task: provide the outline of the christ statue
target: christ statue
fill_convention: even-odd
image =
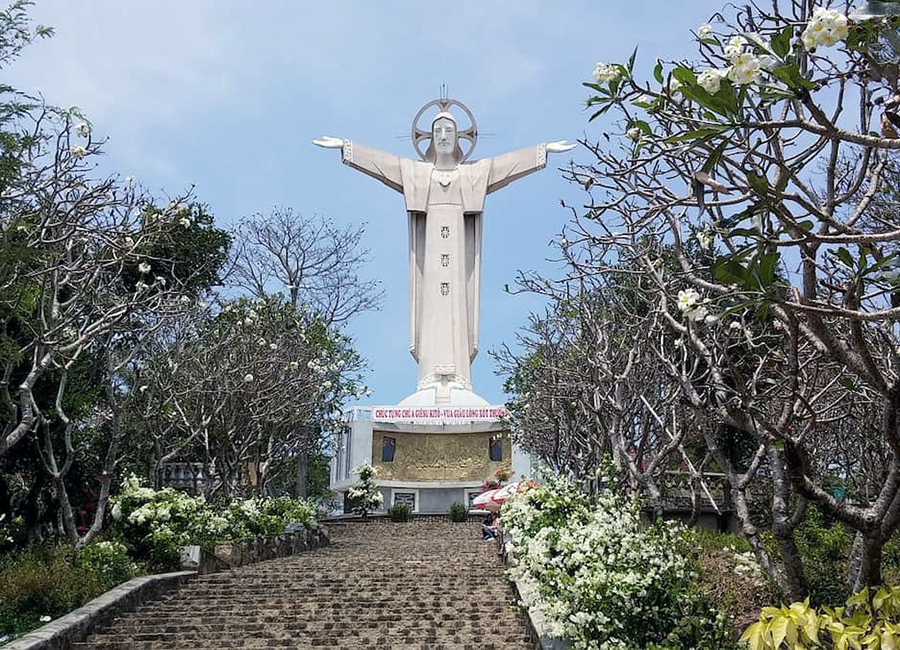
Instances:
[[[449,403],[454,389],[472,398],[471,364],[478,352],[482,219],[485,196],[545,166],[547,153],[566,152],[576,145],[562,141],[540,144],[499,156],[466,163],[477,136],[472,113],[455,99],[440,99],[425,105],[413,122],[414,145],[422,160],[401,157],[366,147],[353,141],[326,136],[312,142],[320,147],[341,149],[343,163],[375,178],[404,196],[409,226],[410,352],[418,364],[417,402],[423,404]],[[433,105],[440,109],[427,132],[417,128],[417,121],[426,108]],[[471,127],[459,133],[457,119],[450,111],[452,105],[460,106],[469,116]],[[461,137],[472,143],[464,156],[460,143]],[[424,154],[418,146],[423,139],[430,142]]]

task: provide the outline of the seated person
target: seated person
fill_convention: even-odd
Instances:
[[[497,538],[499,532],[498,518],[497,513],[490,512],[485,522],[482,525],[483,540],[491,540]]]

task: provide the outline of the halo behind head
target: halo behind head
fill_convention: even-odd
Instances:
[[[417,112],[412,125],[412,133],[413,145],[422,160],[429,162],[434,162],[435,154],[432,140],[433,126],[436,121],[443,117],[451,120],[457,128],[457,141],[454,154],[457,163],[461,163],[468,159],[474,149],[477,139],[477,129],[474,115],[465,105],[455,99],[437,99],[426,104]],[[449,110],[451,106],[457,106],[469,117],[470,127],[460,130],[458,120]],[[439,110],[438,114],[430,121],[428,132],[418,126],[419,120],[428,109],[436,106]],[[471,144],[464,154],[459,141],[463,139]],[[422,151],[420,144],[423,140],[428,140],[429,144],[426,151]]]

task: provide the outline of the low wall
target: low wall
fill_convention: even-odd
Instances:
[[[75,643],[83,640],[94,631],[105,626],[114,618],[181,585],[199,574],[212,573],[262,561],[287,556],[328,545],[330,541],[327,529],[320,526],[312,530],[298,527],[289,532],[277,537],[252,540],[242,543],[218,543],[212,553],[197,546],[183,547],[182,563],[188,570],[178,572],[137,577],[116,587],[78,609],[43,626],[2,647],[3,650],[69,650]]]
[[[83,606],[4,646],[2,650],[68,650],[73,644],[86,638],[92,631],[109,623],[114,617],[125,611],[132,610],[142,603],[156,598],[167,591],[176,588],[198,574],[194,571],[179,572],[137,577],[116,587]]]
[[[393,523],[389,515],[383,512],[371,514],[364,518],[357,515],[338,515],[322,520],[323,524],[360,523],[370,523],[374,524]],[[425,522],[446,522],[451,520],[448,514],[409,513],[410,521]],[[489,513],[474,513],[470,511],[467,516],[466,522],[471,523],[473,522],[480,523],[484,521]]]
[[[318,527],[311,530],[305,529],[275,537],[250,540],[246,542],[225,542],[217,544],[212,552],[196,547],[185,547],[182,564],[184,568],[190,568],[201,574],[212,573],[253,563],[292,555],[328,545],[330,541],[326,528]]]
[[[568,650],[573,646],[569,640],[552,638],[546,633],[543,613],[541,609],[535,602],[537,595],[530,590],[523,584],[518,581],[511,580],[513,588],[527,615],[527,619],[535,646],[539,650]],[[512,562],[507,551],[503,531],[497,540],[500,548],[499,552],[503,561],[507,566]]]

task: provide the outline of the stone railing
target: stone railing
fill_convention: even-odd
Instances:
[[[330,540],[326,529],[320,526],[308,530],[301,524],[289,524],[284,535],[268,538],[259,538],[241,542],[224,542],[216,544],[213,550],[209,551],[198,546],[185,546],[182,550],[182,567],[203,574],[234,568],[261,561],[284,557],[328,545]]]

